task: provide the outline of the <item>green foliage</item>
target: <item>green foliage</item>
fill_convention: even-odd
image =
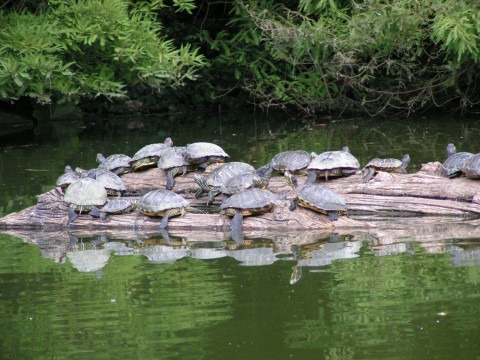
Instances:
[[[0,13],[0,98],[14,100],[26,95],[40,103],[48,103],[52,101],[75,100],[103,95],[112,98],[125,96],[127,86],[141,84],[151,87],[153,91],[169,87],[181,86],[188,80],[196,79],[198,69],[204,65],[204,57],[188,44],[177,47],[173,41],[162,36],[162,29],[156,18],[155,11],[165,6],[162,1],[148,1],[102,0],[70,1],[50,0],[48,12],[34,15],[28,12],[14,13]],[[192,11],[192,4],[190,0],[173,4],[179,10]]]

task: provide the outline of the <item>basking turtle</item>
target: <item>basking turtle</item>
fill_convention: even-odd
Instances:
[[[475,154],[468,160],[466,162],[463,168],[463,171],[468,178],[473,179],[480,179],[480,154]]]
[[[376,173],[380,171],[389,172],[395,172],[406,173],[406,168],[410,161],[410,158],[408,154],[405,154],[401,160],[393,158],[386,158],[382,159],[378,158],[375,158],[369,161],[362,171],[363,171],[364,175],[361,182],[368,182]]]
[[[122,198],[117,198],[115,199],[109,199],[106,203],[101,209],[95,208],[90,211],[90,216],[98,217],[105,221],[108,215],[121,214],[129,213],[134,209],[134,205],[130,199]]]
[[[187,212],[205,213],[203,211],[194,208],[190,206],[188,201],[181,196],[169,190],[152,190],[144,195],[137,201],[136,206],[142,213],[148,216],[155,217],[159,216],[163,217],[162,221],[160,224],[160,229],[166,229],[168,225],[168,221],[170,217],[180,215],[182,216]]]
[[[267,190],[255,188],[251,188],[233,195],[225,200],[221,206],[221,215],[225,215],[233,217],[230,225],[233,239],[241,239],[243,230],[243,217],[246,216],[256,215],[268,212],[273,209],[273,201],[287,198],[284,193],[278,194],[273,193]]]
[[[442,165],[441,172],[442,176],[445,176],[449,178],[454,178],[463,175],[463,169],[466,163],[470,158],[474,156],[474,154],[469,152],[456,152],[456,148],[453,143],[448,144],[446,149],[447,157],[445,161]]]
[[[199,185],[200,189],[196,193],[195,197],[200,198],[204,193],[208,193],[207,205],[211,203],[214,197],[221,192],[221,186],[225,184],[229,180],[239,175],[251,173],[255,171],[254,167],[249,164],[241,162],[231,162],[229,163],[223,164],[216,168],[206,177],[195,174],[194,177],[195,182]]]
[[[77,211],[80,215],[84,211],[90,211],[96,207],[104,205],[107,199],[107,192],[103,186],[96,180],[86,177],[88,178],[82,178],[72,183],[65,191],[64,201],[70,204],[69,211],[69,217],[67,226],[74,222],[77,216]]]
[[[332,222],[338,219],[338,215],[342,215],[347,214],[347,208],[345,200],[326,186],[318,184],[306,184],[298,186],[297,179],[291,174],[287,172],[285,175],[287,183],[293,188],[296,196],[291,202],[290,210],[294,210],[298,204],[299,205],[327,215]]]
[[[186,147],[172,147],[165,150],[158,161],[158,167],[163,170],[166,171],[167,175],[166,190],[172,190],[175,184],[174,177],[181,172],[183,177],[185,175],[191,166],[191,164],[184,158],[183,153]]]
[[[107,195],[115,195],[120,196],[122,192],[126,191],[126,187],[120,177],[112,172],[105,169],[98,169],[95,171],[90,171],[88,176],[97,180],[107,191]]]
[[[224,197],[224,200],[230,196],[252,187],[263,189],[267,188],[269,181],[273,168],[268,164],[267,164],[252,172],[244,174],[238,175],[228,180],[223,184],[221,185],[220,190]]]
[[[169,137],[165,139],[164,143],[160,143],[150,144],[145,146],[136,152],[132,159],[129,163],[131,167],[131,171],[135,171],[157,165],[157,162],[164,151],[168,148],[173,147],[173,140]]]
[[[121,175],[126,173],[130,171],[130,161],[133,159],[129,156],[124,154],[113,154],[105,158],[104,154],[98,153],[96,159],[99,164],[99,168],[108,170],[112,172],[117,175]]]
[[[309,153],[305,151],[301,150],[294,150],[288,151],[281,152],[275,155],[270,162],[270,166],[276,171],[282,173],[288,171],[292,173],[297,173],[301,172],[306,169],[312,160],[312,159],[318,155],[314,153]]]
[[[184,154],[185,158],[189,163],[194,164],[209,164],[217,162],[223,162],[230,157],[221,147],[215,144],[206,142],[195,142],[197,143],[188,144],[185,149]]]
[[[349,176],[355,174],[358,169],[359,169],[360,165],[357,159],[349,152],[349,148],[346,146],[339,151],[332,151],[324,152],[315,157],[307,167],[308,173],[308,182],[313,183],[318,176],[324,176],[327,181],[329,176],[333,176],[337,177],[342,176]]]
[[[73,171],[72,167],[67,165],[65,168],[65,172],[56,180],[56,186],[58,186],[62,188],[62,189],[66,189],[71,183],[80,179],[80,175],[77,172]]]

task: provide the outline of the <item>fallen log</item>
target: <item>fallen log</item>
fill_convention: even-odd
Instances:
[[[351,218],[341,217],[338,221],[332,222],[325,216],[308,209],[300,208],[292,212],[288,208],[288,201],[277,201],[272,212],[259,216],[244,218],[244,230],[284,231],[305,229],[336,231],[340,229],[365,228],[385,226],[384,216],[396,217],[441,216],[472,218],[480,216],[480,205],[475,201],[480,195],[480,182],[465,178],[447,179],[438,175],[440,163],[428,163],[421,171],[411,174],[398,174],[380,173],[367,183],[361,183],[361,174],[322,182],[345,198]],[[38,204],[17,213],[10,214],[0,219],[0,228],[40,228],[50,230],[60,230],[65,228],[68,216],[67,205],[63,201],[63,194],[60,188],[56,188],[39,196]],[[85,215],[80,217],[71,225],[72,229],[130,229],[155,231],[161,220],[142,215],[137,211],[133,213],[111,216],[106,220],[95,219]],[[168,229],[174,230],[228,232],[230,219],[213,212],[208,214],[196,214],[188,213],[184,216],[171,218]],[[130,196],[137,196],[153,189],[165,188],[166,176],[162,170],[155,168],[141,172],[125,174],[122,178]],[[193,179],[193,172],[183,177],[177,177],[174,190],[189,200],[193,206],[203,206],[206,198],[195,199],[194,194],[198,188]],[[286,192],[289,199],[295,195],[282,176],[275,176],[270,179],[269,190],[276,192]],[[303,183],[306,177],[301,177],[298,182]],[[211,171],[213,165],[206,172]],[[214,204],[218,205],[218,199]]]

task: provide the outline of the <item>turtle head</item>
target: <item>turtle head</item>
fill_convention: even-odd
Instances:
[[[343,146],[345,147],[342,147],[341,151],[348,153],[350,153],[349,148],[348,146]]]
[[[448,157],[456,153],[456,148],[454,144],[453,143],[449,143],[447,146],[446,151],[447,157]]]
[[[266,179],[270,178],[273,171],[273,169],[269,162],[266,164],[260,167],[255,171],[258,176]]]
[[[405,154],[402,159],[402,167],[404,168],[408,165],[410,161],[410,157],[409,154]]]
[[[173,145],[173,140],[169,137],[167,137],[164,141],[164,145],[166,145],[166,147],[172,147]]]
[[[287,170],[284,174],[285,177],[288,185],[295,189],[298,185],[298,182],[295,176],[288,171]]]
[[[269,178],[267,177],[263,177],[255,175],[256,176],[253,176],[252,180],[254,187],[262,189],[268,188],[267,187],[269,183]]]
[[[102,164],[105,160],[105,156],[103,154],[99,153],[97,153],[96,159],[97,163]]]

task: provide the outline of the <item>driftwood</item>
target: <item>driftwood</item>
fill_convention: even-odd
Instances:
[[[440,163],[428,163],[421,171],[411,174],[398,174],[380,173],[367,183],[361,183],[361,174],[322,182],[345,198],[351,217],[341,217],[338,221],[332,222],[324,215],[299,207],[293,212],[288,209],[288,201],[277,201],[272,212],[259,216],[244,218],[244,231],[289,231],[308,230],[333,231],[380,227],[390,228],[399,224],[398,217],[408,217],[405,227],[412,227],[407,223],[415,223],[420,215],[421,223],[425,222],[424,217],[435,217],[439,219],[446,217],[469,218],[477,217],[480,213],[480,205],[475,202],[480,194],[480,182],[466,178],[448,179],[438,176]],[[61,189],[56,188],[40,196],[37,205],[0,219],[0,228],[6,229],[17,228],[39,228],[47,230],[64,230],[67,222],[67,205],[62,201],[63,195]],[[81,216],[71,225],[71,229],[88,229],[92,230],[125,229],[140,231],[156,231],[160,222],[158,218],[149,218],[136,211],[130,214],[110,216],[107,220],[94,219],[86,215]],[[169,223],[169,230],[224,232],[228,232],[230,219],[215,212],[207,214],[196,214],[188,213],[184,216],[172,218]],[[150,190],[165,187],[166,177],[162,170],[156,168],[141,172],[126,174],[122,177],[129,196],[138,196]],[[193,206],[202,206],[207,198],[195,199],[194,194],[198,188],[193,179],[193,174],[189,173],[184,177],[177,177],[174,190],[189,200]],[[293,197],[293,192],[282,176],[273,176],[268,187],[273,192],[286,192],[289,198]],[[300,177],[301,184],[306,177]],[[393,216],[395,221],[388,221]]]

